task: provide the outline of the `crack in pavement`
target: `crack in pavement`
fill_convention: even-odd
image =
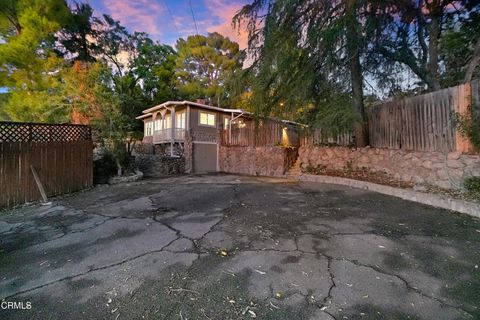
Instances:
[[[202,247],[201,242],[205,237],[216,229],[220,224],[224,222],[226,217],[235,212],[235,208],[244,208],[248,206],[254,207],[254,205],[244,203],[238,193],[239,184],[231,184],[233,187],[233,199],[230,205],[221,211],[222,215],[217,222],[210,226],[207,232],[197,239],[193,239],[183,234],[180,230],[175,228],[166,222],[157,220],[157,215],[141,217],[113,216],[83,210],[84,214],[89,215],[97,215],[105,219],[96,224],[83,229],[73,230],[53,239],[48,240],[34,245],[35,246],[45,242],[52,241],[74,233],[83,232],[93,229],[113,219],[128,219],[145,220],[150,219],[164,226],[175,233],[176,237],[164,246],[159,249],[146,252],[140,254],[115,263],[88,270],[88,271],[69,276],[9,295],[3,299],[8,299],[16,296],[34,291],[57,283],[77,278],[96,271],[103,270],[123,264],[145,256],[151,254],[161,252],[168,252],[176,254],[185,253],[192,253],[197,255],[190,265],[186,270],[187,273],[191,272],[192,268],[199,262],[203,254],[210,255],[219,253]],[[419,289],[413,286],[404,277],[394,273],[390,273],[376,266],[360,263],[359,260],[334,257],[320,251],[310,251],[300,249],[298,242],[298,237],[304,235],[318,235],[318,233],[305,233],[295,234],[293,238],[295,243],[295,250],[286,250],[271,248],[256,249],[254,248],[237,248],[234,252],[255,252],[270,251],[286,253],[290,253],[299,252],[303,254],[308,254],[322,256],[327,259],[327,268],[331,283],[329,287],[328,292],[320,304],[316,304],[319,309],[334,319],[337,319],[328,310],[321,310],[331,304],[333,300],[332,293],[336,286],[335,277],[332,266],[332,261],[346,261],[358,267],[368,268],[374,271],[397,279],[404,284],[407,290],[415,292],[425,298],[436,301],[441,305],[459,310],[472,317],[473,315],[461,305],[455,305],[433,296],[428,295]],[[178,251],[166,249],[174,242],[183,238],[192,241],[194,247],[194,251]],[[372,231],[364,232],[339,232],[333,233],[321,232],[321,234],[329,236],[368,235],[386,236],[383,234],[376,233]],[[188,293],[180,293],[181,304],[188,297]],[[190,279],[186,279],[183,283],[183,287],[189,287]],[[171,309],[169,315],[175,310]],[[9,232],[10,230],[1,233]]]
[[[331,286],[329,288],[327,296],[323,299],[322,303],[318,306],[320,310],[325,312],[331,316],[335,319],[331,314],[324,310],[327,308],[327,301],[330,305],[331,304],[332,298],[332,291],[335,286],[336,288],[335,277],[331,267],[332,259],[331,257],[326,257],[327,259],[327,270],[328,270],[331,282]]]
[[[230,206],[221,211],[222,212],[222,216],[217,223],[213,224],[206,233],[201,236],[198,240],[199,243],[217,226],[226,218],[226,213],[232,212],[230,211],[237,206],[241,206],[241,202],[238,197],[238,192],[237,185],[233,185],[233,201]],[[208,251],[202,253],[201,246],[197,246],[197,242],[192,241],[196,250],[198,250],[197,257],[187,269],[185,272],[188,274],[193,267],[195,263],[199,260],[202,254],[208,254],[206,255],[212,254]],[[187,297],[187,293],[182,293],[180,300],[180,305],[183,305]],[[183,288],[191,288],[187,285],[190,280],[186,279],[185,280],[182,285]],[[172,308],[167,314],[166,318],[169,319],[174,309]],[[236,199],[238,203],[234,203]],[[172,230],[176,230],[173,227]],[[181,232],[178,230],[179,234]]]
[[[192,241],[195,248],[199,249],[195,251],[200,251],[200,248],[194,239],[191,239],[182,234],[179,230],[163,222],[155,220],[155,217],[141,217],[143,218],[135,217],[113,216],[90,212],[83,210],[84,214],[96,215],[105,218],[102,224],[108,221],[116,219],[134,219],[145,220],[150,218],[154,221],[163,225],[176,233],[176,237],[165,245],[159,249],[146,252],[123,260],[115,263],[91,269],[87,271],[66,277],[24,290],[19,291],[3,298],[4,299],[9,299],[16,296],[27,293],[49,286],[68,280],[71,280],[88,274],[96,271],[103,270],[120,265],[154,253],[163,252],[178,253],[174,251],[164,250],[174,242],[182,238],[185,238]],[[219,224],[224,221],[225,215],[224,213],[221,219],[209,228],[210,229],[197,240],[200,241],[208,234]],[[42,243],[58,239],[70,234],[76,233],[72,231],[54,239],[47,240]],[[199,259],[201,252],[188,252],[197,254],[197,258],[192,263],[191,265]],[[228,211],[236,204],[234,204],[221,211],[223,212]],[[86,228],[85,231],[98,227],[98,225]],[[75,232],[82,232],[79,229]],[[181,253],[187,253],[186,251]],[[41,244],[39,243],[35,245]]]
[[[334,280],[334,275],[330,268],[331,261],[346,261],[358,266],[372,269],[376,272],[389,276],[394,277],[401,281],[405,285],[407,289],[415,292],[428,299],[433,300],[441,304],[441,305],[460,310],[469,315],[473,317],[473,315],[467,310],[458,305],[454,305],[444,301],[436,297],[430,296],[417,288],[410,285],[408,281],[402,277],[398,275],[391,273],[385,271],[375,266],[360,263],[356,260],[351,260],[344,258],[337,258],[333,257],[321,252],[300,250],[301,249],[291,250],[285,250],[269,248],[262,249],[256,249],[238,250],[235,252],[256,252],[269,251],[285,253],[292,253],[299,252],[303,254],[319,255],[324,257],[329,261],[329,272],[332,283],[332,285],[329,289],[327,298],[330,297],[330,301],[332,301],[331,293],[334,287],[336,287]]]
[[[169,242],[165,245],[159,249],[145,252],[141,254],[122,260],[118,262],[103,266],[95,268],[89,269],[88,271],[79,273],[59,279],[31,288],[24,290],[19,291],[12,294],[3,298],[3,300],[9,299],[16,296],[27,293],[46,287],[68,280],[71,280],[88,274],[93,272],[107,269],[121,265],[125,263],[130,262],[153,253],[164,252],[164,249],[180,238],[177,237]]]
[[[358,260],[351,260],[347,259],[333,258],[334,260],[339,261],[346,261],[358,266],[369,268],[379,273],[389,276],[394,277],[401,281],[406,287],[408,289],[415,292],[425,298],[437,301],[439,303],[444,306],[448,306],[448,307],[463,311],[465,313],[473,317],[473,316],[470,312],[459,305],[453,305],[449,303],[444,301],[439,298],[431,296],[423,292],[417,288],[411,285],[406,279],[399,275],[392,273],[387,272],[379,268],[378,267],[360,263]]]

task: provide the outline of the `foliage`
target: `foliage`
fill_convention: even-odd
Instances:
[[[180,96],[184,98],[193,100],[197,98],[207,98],[211,100],[215,103],[221,102],[222,106],[227,100],[226,86],[229,78],[240,72],[245,56],[244,52],[240,50],[238,44],[223,36],[215,32],[210,33],[206,36],[196,35],[187,37],[187,39],[179,39],[176,44],[178,55],[176,62],[176,70],[175,77],[178,79],[177,84]]]
[[[445,85],[458,84],[455,74],[460,69],[465,68],[469,61],[468,54],[472,50],[466,49],[477,37],[468,34],[479,26],[474,27],[476,18],[471,20],[478,12],[480,8],[477,0],[441,0],[429,1],[408,0],[402,1],[389,0],[385,1],[364,1],[364,7],[362,11],[365,18],[368,44],[364,62],[371,75],[384,83],[388,83],[395,75],[394,71],[404,72],[408,70],[419,79],[418,84],[422,89],[437,90],[441,88],[442,83]],[[459,50],[464,50],[462,56],[450,55]],[[456,40],[465,40],[458,48]],[[464,39],[456,38],[460,35],[464,36]],[[443,80],[451,77],[450,81]],[[440,49],[443,44],[444,50]]]
[[[100,31],[98,27],[99,22],[100,21],[93,16],[93,10],[89,4],[83,3],[74,3],[74,8],[73,8],[65,26],[56,36],[58,41],[61,45],[61,48],[58,48],[58,53],[68,59],[85,62],[96,62],[96,55],[100,54],[101,49],[96,41],[91,41],[100,37]]]
[[[9,94],[7,93],[0,93],[0,121],[5,121],[10,120],[10,119],[4,110],[5,105],[9,98]]]
[[[475,148],[475,149],[480,150],[480,115],[473,114],[474,108],[469,108],[468,112],[464,114],[456,113],[453,114],[454,123],[457,129],[463,136],[468,138],[471,142]]]
[[[71,109],[68,113],[72,115],[72,121],[76,123],[90,123],[95,120],[109,116],[118,109],[119,101],[109,86],[110,82],[110,68],[106,65],[100,62],[92,63],[87,63],[76,61],[71,68],[64,69],[62,76],[64,83],[62,95],[67,102]]]
[[[121,111],[130,121],[129,125],[131,131],[141,130],[141,123],[135,119],[145,107],[154,104],[158,104],[173,99],[176,95],[176,90],[174,86],[174,79],[176,54],[170,46],[157,43],[152,40],[145,33],[135,33],[129,36],[130,48],[125,53],[128,57],[124,63],[121,72],[113,74],[113,82],[114,90],[119,98]]]
[[[442,87],[454,86],[466,80],[469,81],[469,79],[465,79],[468,65],[466,63],[475,59],[476,51],[480,50],[480,21],[480,12],[473,11],[467,15],[459,17],[459,22],[451,22],[453,25],[443,36],[440,41],[440,55],[445,64],[445,70],[441,81]],[[477,65],[473,70],[472,76],[480,77],[480,72]],[[475,74],[475,68],[477,71]]]
[[[0,45],[0,87],[8,87],[10,96],[4,107],[4,111],[12,120],[33,121],[50,121],[54,119],[65,120],[65,115],[62,110],[63,103],[56,93],[60,90],[61,84],[57,73],[62,66],[63,60],[58,58],[52,49],[52,35],[61,28],[69,12],[64,2],[60,0],[36,1],[11,1],[2,1],[0,12],[0,38],[6,42]]]
[[[465,189],[470,193],[478,198],[480,198],[480,177],[469,177],[471,178],[467,178],[464,183]]]
[[[274,115],[299,121],[324,128],[326,132],[336,133],[361,121],[362,105],[358,113],[353,107],[353,101],[350,94],[353,81],[351,77],[346,45],[349,40],[354,52],[361,44],[356,38],[346,39],[346,29],[351,20],[351,16],[347,15],[344,3],[330,2],[308,2],[299,0],[291,1],[282,0],[274,1],[257,1],[245,6],[233,20],[238,28],[245,24],[249,35],[249,45],[250,53],[255,59],[247,74],[250,78],[251,97],[250,102],[255,112],[262,115]],[[266,14],[260,14],[266,9]]]

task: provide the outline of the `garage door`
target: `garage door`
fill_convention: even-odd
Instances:
[[[200,173],[217,172],[217,144],[213,144],[193,143],[193,165],[194,173]]]

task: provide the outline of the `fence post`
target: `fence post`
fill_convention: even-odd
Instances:
[[[454,105],[454,111],[458,114],[464,116],[468,116],[471,111],[472,99],[472,92],[471,83],[469,82],[458,86],[458,104]],[[470,140],[459,132],[458,127],[455,130],[455,141],[456,151],[460,153],[466,153],[474,151],[473,145]]]

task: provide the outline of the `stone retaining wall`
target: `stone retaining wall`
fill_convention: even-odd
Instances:
[[[136,154],[135,157],[135,162],[138,169],[143,173],[145,177],[156,177],[168,175],[180,174],[185,173],[185,159],[182,157],[170,157],[154,154]]]
[[[285,167],[289,163],[287,160],[288,152],[285,148],[277,146],[251,147],[252,146],[219,146],[219,168],[221,172],[252,175],[263,176],[283,176],[288,168]]]
[[[308,166],[337,170],[363,168],[377,172],[383,172],[398,180],[420,184],[428,184],[447,189],[457,189],[462,187],[465,179],[472,176],[480,176],[480,155],[464,155],[454,152],[446,154],[438,152],[425,152],[370,148],[363,148],[355,149],[344,147],[302,146],[299,150],[299,160],[302,170],[306,170]]]
[[[135,158],[135,166],[143,173],[145,177],[155,177],[169,175],[180,174],[185,173],[185,163],[184,150],[183,146],[176,144],[174,146],[174,154],[177,156],[171,157],[170,154],[170,145],[156,145],[143,143],[135,146],[133,154]]]

